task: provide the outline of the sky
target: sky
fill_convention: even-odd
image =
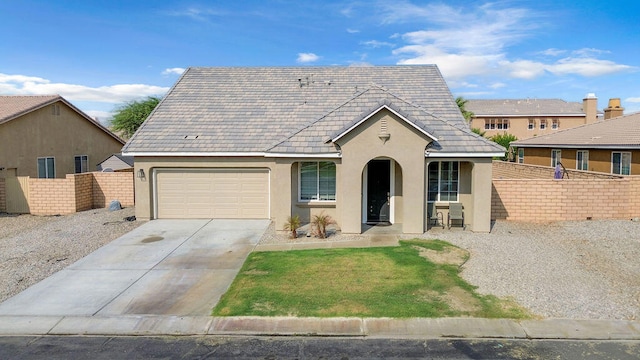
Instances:
[[[292,0],[184,1],[0,0],[0,95],[59,94],[88,114],[106,124],[118,106],[150,96],[163,97],[189,66],[371,66],[405,64],[437,64],[453,95],[471,99],[495,99],[556,98],[579,103],[589,92],[598,96],[598,109],[603,110],[610,98],[620,98],[626,113],[640,111],[640,0],[527,1],[411,1],[407,0],[317,1]]]

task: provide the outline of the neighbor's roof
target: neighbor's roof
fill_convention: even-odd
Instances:
[[[604,120],[594,123],[585,125],[556,132],[552,134],[540,136],[524,140],[512,142],[511,145],[519,147],[546,147],[569,148],[578,148],[593,149],[597,148],[614,149],[640,149],[640,112]]]
[[[474,100],[467,100],[465,107],[466,110],[473,112],[476,117],[495,116],[584,116],[583,104],[579,102],[568,102],[558,99],[491,99],[485,100],[478,99]]]
[[[124,141],[110,131],[98,122],[77,108],[59,95],[35,95],[31,96],[11,95],[0,95],[0,124],[1,124],[11,121],[31,112],[42,108],[59,101],[65,104],[87,120],[115,139],[124,144]]]
[[[348,67],[237,67],[189,68],[123,149],[123,153],[137,155],[160,155],[245,154],[249,155],[286,154],[337,154],[338,150],[330,141],[337,133],[383,105],[407,116],[405,120],[436,137],[441,136],[444,140],[431,150],[452,153],[482,152],[491,153],[501,152],[502,148],[471,133],[437,67],[433,65],[420,66]]]

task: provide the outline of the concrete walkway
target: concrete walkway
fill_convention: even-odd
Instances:
[[[640,340],[640,322],[617,320],[581,320],[561,319],[523,320],[464,318],[442,318],[432,319],[255,317],[212,317],[208,315],[232,280],[251,249],[263,251],[339,247],[395,246],[398,242],[397,236],[387,235],[354,241],[293,243],[255,246],[269,223],[236,224],[203,220],[160,221],[156,219],[111,243],[124,247],[120,250],[98,250],[70,267],[0,304],[0,335],[251,335],[291,335],[339,336],[393,338],[440,338],[569,339],[596,340]],[[156,244],[147,247],[140,244]]]

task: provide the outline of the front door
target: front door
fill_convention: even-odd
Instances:
[[[390,160],[373,160],[368,163],[367,186],[367,223],[388,223],[390,219]]]

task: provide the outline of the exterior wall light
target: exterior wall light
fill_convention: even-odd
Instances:
[[[137,172],[137,177],[142,180],[142,179],[146,179],[145,174],[143,169],[139,169]]]

